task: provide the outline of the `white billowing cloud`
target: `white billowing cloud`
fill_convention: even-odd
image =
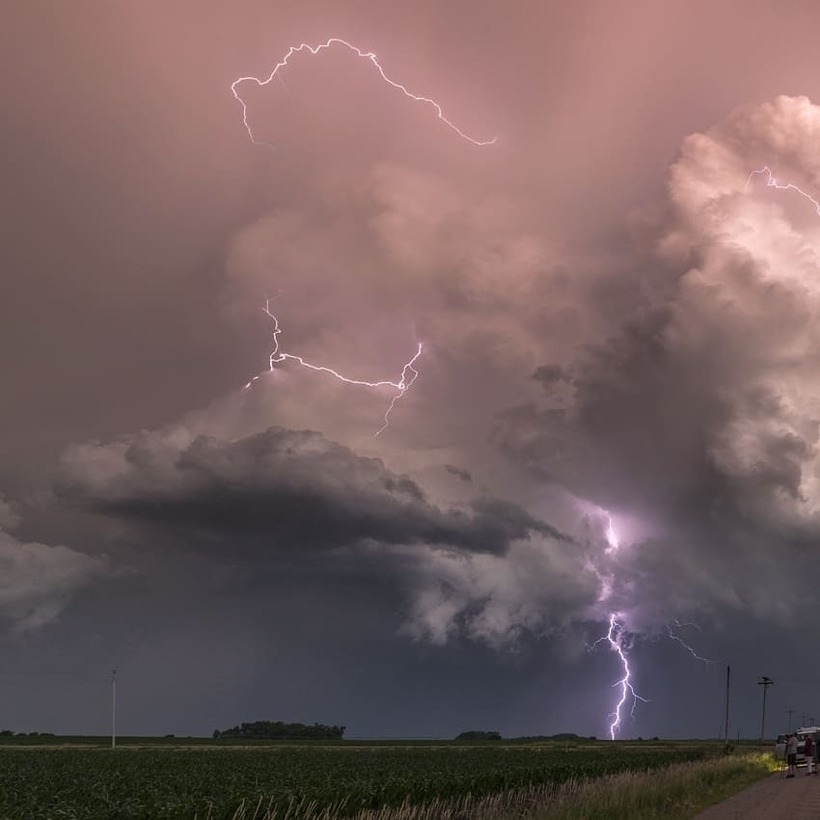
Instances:
[[[606,345],[592,345],[561,371],[546,370],[548,377],[566,373],[572,389],[560,407],[545,400],[519,404],[499,417],[495,437],[502,447],[532,472],[606,508],[651,521],[652,536],[621,551],[612,575],[613,607],[634,611],[631,621],[647,629],[650,623],[690,611],[739,610],[765,617],[793,617],[796,609],[781,602],[800,599],[820,578],[804,559],[820,531],[820,218],[817,206],[789,184],[814,197],[820,187],[820,109],[804,98],[780,97],[771,103],[739,109],[710,131],[687,138],[670,172],[668,207],[647,242],[655,262],[642,277],[642,305],[624,318],[623,326]],[[779,558],[787,549],[793,560]]]
[[[705,431],[709,459],[733,485],[736,502],[743,514],[789,532],[796,527],[820,531],[820,449],[820,216],[814,203],[795,189],[778,190],[767,181],[816,193],[820,184],[820,159],[815,148],[820,142],[820,109],[805,98],[780,97],[771,103],[739,109],[710,133],[689,138],[671,175],[670,188],[676,211],[675,244],[686,250],[693,264],[680,281],[665,335],[670,354],[680,361],[703,364],[703,377],[724,409],[722,422]]]
[[[35,542],[20,542],[6,532],[0,531],[0,618],[11,622],[15,630],[22,632],[36,629],[55,621],[73,596],[103,572],[105,565],[104,559],[87,555],[64,546],[51,546]]]
[[[587,617],[598,601],[601,591],[601,578],[588,559],[587,552],[574,543],[536,535],[529,538],[515,540],[502,555],[471,553],[431,548],[413,552],[412,572],[415,577],[415,593],[405,632],[413,637],[441,644],[461,633],[497,648],[512,645],[524,631],[543,635],[564,626],[573,620]]]

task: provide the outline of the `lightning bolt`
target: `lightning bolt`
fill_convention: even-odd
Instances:
[[[703,662],[711,664],[712,660],[699,655],[692,647],[677,634],[673,632],[671,625],[667,625],[667,630],[669,638],[677,642],[685,649],[696,659]],[[681,623],[678,619],[674,619],[673,623],[679,628],[688,626],[700,629],[695,623]]]
[[[632,671],[630,667],[628,653],[631,644],[630,637],[623,620],[623,615],[618,612],[610,612],[608,631],[591,645],[591,649],[605,642],[617,656],[622,670],[622,676],[612,685],[619,690],[619,696],[609,716],[611,720],[609,727],[610,739],[614,740],[622,725],[623,708],[631,698],[631,714],[633,714],[638,701],[647,702],[647,700],[636,692],[632,682]],[[756,176],[765,176],[766,186],[781,191],[794,191],[813,205],[816,213],[820,217],[820,201],[809,193],[793,183],[783,183],[776,178],[768,165],[750,172],[744,185],[744,194],[748,194],[750,185]],[[606,523],[604,533],[607,545],[604,551],[606,555],[612,555],[620,548],[620,542],[614,527],[611,514],[607,510],[602,510]],[[668,636],[683,647],[697,660],[708,663],[713,661],[698,654],[692,646],[673,630],[672,625],[667,625]],[[599,598],[599,602],[604,603],[612,594],[612,577],[596,569],[602,584],[603,593]],[[699,628],[696,624],[682,623],[676,619],[672,622],[678,628],[689,626]]]
[[[284,352],[280,348],[279,336],[282,332],[278,319],[270,310],[270,300],[267,299],[263,311],[273,322],[274,348],[269,357],[269,372],[274,372],[275,365],[289,360],[297,362],[300,366],[316,372],[326,373],[340,381],[352,385],[373,388],[390,387],[397,391],[390,402],[384,414],[382,427],[374,433],[373,437],[379,436],[389,425],[390,416],[396,404],[405,394],[415,382],[420,372],[415,368],[415,364],[422,354],[422,342],[418,343],[416,352],[402,367],[400,378],[396,381],[382,380],[374,382],[350,378],[327,366],[312,364],[300,356]],[[243,388],[247,390],[262,376],[259,374],[251,379]]]
[[[261,87],[270,83],[280,70],[286,67],[291,57],[299,52],[307,51],[314,55],[334,45],[342,46],[350,50],[359,58],[369,61],[376,69],[384,82],[401,92],[404,96],[414,101],[426,104],[433,108],[438,119],[463,139],[477,146],[484,146],[493,144],[497,141],[497,137],[487,140],[477,140],[464,132],[445,116],[441,107],[435,100],[412,93],[403,85],[389,78],[374,53],[363,51],[356,46],[342,39],[333,37],[315,47],[304,43],[297,46],[291,46],[284,58],[275,66],[267,78],[263,79],[251,76],[238,78],[230,86],[232,94],[242,107],[243,122],[252,144],[273,146],[269,143],[256,139],[248,120],[247,104],[238,91],[239,86],[247,82],[252,82]]]
[[[632,702],[630,714],[634,716],[634,711],[638,701],[647,702],[647,700],[636,692],[632,683],[632,672],[629,664],[628,653],[631,643],[630,637],[624,623],[622,614],[617,612],[609,612],[609,628],[606,633],[595,641],[589,648],[593,649],[605,641],[618,658],[622,671],[622,677],[613,684],[613,688],[620,688],[620,694],[612,710],[608,716],[611,720],[609,727],[610,740],[614,740],[621,727],[622,711],[628,699],[631,698]],[[604,551],[606,555],[611,555],[618,551],[620,543],[611,514],[606,510],[601,508],[606,524],[604,531],[607,545]],[[598,568],[594,568],[602,584],[602,593],[598,601],[603,603],[611,596],[613,579]]]
[[[619,613],[611,612],[609,618],[609,627],[607,633],[593,643],[593,648],[606,640],[612,651],[617,655],[622,668],[622,677],[612,684],[613,688],[620,688],[620,695],[610,715],[611,721],[609,727],[610,740],[615,740],[617,734],[621,727],[622,711],[628,699],[632,700],[630,714],[634,717],[634,711],[637,701],[648,702],[648,700],[637,693],[632,683],[632,675],[627,654],[629,646],[629,635],[622,621]]]
[[[614,528],[611,515],[606,511],[604,511],[607,523],[605,535],[608,545],[605,551],[607,554],[611,554],[617,551],[620,545],[620,542]]]
[[[754,176],[761,175],[766,175],[766,187],[772,188],[782,191],[795,191],[813,205],[818,216],[820,216],[820,202],[814,197],[793,183],[782,183],[777,180],[772,171],[768,166],[764,166],[763,168],[751,171],[744,185],[744,194],[748,194],[748,188]]]

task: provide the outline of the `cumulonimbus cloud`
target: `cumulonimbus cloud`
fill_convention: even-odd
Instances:
[[[267,424],[231,435],[193,435],[182,427],[72,448],[63,465],[62,493],[88,509],[207,546],[235,538],[247,548],[294,551],[376,546],[406,566],[405,584],[412,597],[409,633],[440,642],[459,632],[499,645],[517,633],[605,615],[607,607],[634,613],[633,623],[649,627],[665,618],[726,607],[767,614],[782,611],[777,596],[800,579],[772,558],[771,541],[792,544],[815,537],[820,526],[818,439],[820,371],[820,267],[816,250],[820,219],[805,198],[769,187],[764,169],[808,189],[820,182],[820,163],[813,152],[820,136],[820,110],[804,99],[781,97],[768,104],[739,109],[712,130],[686,138],[670,172],[666,204],[634,249],[644,266],[631,276],[632,307],[615,314],[592,294],[605,278],[605,261],[594,275],[573,277],[572,257],[542,237],[522,206],[503,199],[472,202],[452,186],[389,164],[375,167],[337,217],[314,226],[308,211],[273,211],[236,239],[228,274],[244,292],[261,293],[271,268],[291,275],[281,306],[301,308],[291,343],[314,358],[332,352],[341,368],[373,366],[374,334],[412,327],[429,342],[414,391],[403,398],[387,436],[364,444],[344,425],[375,397],[361,392],[343,413],[333,391],[347,388],[292,367],[259,382],[247,401]],[[586,540],[578,535],[595,507],[644,522],[643,531],[609,552],[603,530]],[[351,267],[343,278],[327,272],[342,253]],[[327,304],[310,296],[323,286]],[[460,502],[444,501],[447,493],[462,493]],[[298,431],[299,422],[322,433]]]
[[[622,606],[646,606],[662,614],[663,578],[674,576],[678,602],[691,608],[727,605],[767,615],[785,610],[776,600],[804,586],[803,564],[771,560],[781,550],[792,551],[820,535],[820,399],[820,254],[820,217],[813,202],[794,189],[778,190],[769,180],[815,192],[820,184],[820,165],[815,148],[820,138],[820,109],[804,98],[779,97],[769,104],[740,108],[707,133],[688,136],[670,172],[667,215],[644,240],[657,262],[641,283],[642,300],[609,342],[586,349],[571,366],[572,397],[558,406],[536,402],[514,406],[499,417],[495,437],[509,455],[546,480],[557,482],[609,509],[647,517],[655,527],[655,537],[624,552],[618,570]],[[550,367],[535,372],[549,395],[563,370]]]

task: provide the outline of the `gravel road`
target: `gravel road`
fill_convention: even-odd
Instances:
[[[808,776],[800,769],[794,778],[787,778],[782,774],[776,774],[757,783],[745,790],[697,815],[696,820],[820,820],[820,776]]]

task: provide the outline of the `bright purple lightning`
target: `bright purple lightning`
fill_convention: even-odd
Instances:
[[[646,702],[645,698],[637,694],[632,683],[632,674],[627,653],[631,645],[631,638],[625,626],[621,613],[610,611],[608,632],[593,643],[591,649],[606,641],[611,649],[618,657],[622,670],[622,677],[614,683],[613,687],[620,687],[620,695],[609,716],[611,720],[609,727],[610,738],[614,740],[621,726],[622,710],[628,699],[632,698],[631,714],[633,714],[638,700]],[[616,553],[620,547],[620,541],[615,530],[611,514],[602,509],[606,522],[604,534],[608,545],[605,549],[605,554],[610,556]],[[612,593],[612,577],[599,570],[596,570],[602,583],[602,592],[599,602],[605,603]]]
[[[244,125],[253,144],[272,146],[268,143],[256,140],[248,120],[247,104],[238,92],[238,86],[246,82],[254,82],[260,87],[269,84],[280,70],[287,66],[289,60],[294,54],[306,50],[315,55],[320,51],[337,44],[345,47],[355,53],[358,58],[370,61],[385,82],[412,100],[428,104],[435,110],[437,118],[465,140],[477,146],[484,146],[494,144],[498,138],[482,141],[469,136],[444,116],[441,106],[432,99],[411,93],[405,86],[389,78],[373,53],[363,51],[356,46],[340,38],[330,38],[326,42],[313,46],[304,43],[290,48],[285,56],[274,68],[266,79],[260,79],[256,77],[240,77],[231,84],[231,92],[242,107]]]
[[[373,437],[379,436],[389,425],[390,415],[397,402],[410,388],[419,376],[419,372],[415,367],[416,362],[422,354],[422,343],[418,343],[416,352],[409,361],[404,364],[399,381],[382,380],[374,382],[349,378],[329,367],[312,364],[300,356],[280,351],[279,336],[282,332],[277,317],[270,310],[270,300],[266,300],[264,311],[274,324],[273,336],[274,340],[274,348],[269,357],[269,371],[274,372],[274,365],[289,360],[295,361],[301,366],[314,371],[326,373],[347,384],[372,388],[391,387],[397,391],[390,402],[384,414],[382,427],[374,433]],[[253,383],[259,379],[261,375],[257,375],[246,384],[244,389],[250,388]]]
[[[620,543],[614,528],[611,515],[607,512],[605,512],[607,522],[606,533],[605,533],[608,545],[605,551],[607,554],[611,554],[617,551]]]
[[[785,191],[790,190],[795,191],[811,203],[815,208],[816,213],[820,216],[820,201],[793,183],[781,183],[777,180],[768,166],[764,166],[763,168],[751,171],[744,186],[744,193],[748,193],[748,188],[753,177],[757,175],[766,175],[766,186],[778,190]]]
[[[609,627],[606,634],[593,643],[593,647],[606,640],[618,657],[623,671],[622,677],[613,684],[613,688],[619,687],[620,695],[610,715],[611,721],[609,728],[610,739],[615,740],[616,735],[621,727],[622,710],[628,699],[632,698],[631,714],[633,714],[637,701],[649,702],[636,692],[632,683],[632,675],[627,654],[629,646],[629,635],[618,613],[612,612],[609,617]]]
[[[618,612],[609,612],[609,628],[606,633],[592,644],[592,648],[603,642],[608,642],[610,648],[618,657],[622,670],[622,677],[614,683],[613,687],[619,688],[619,696],[610,715],[609,735],[613,741],[621,727],[623,708],[631,697],[631,710],[633,714],[637,701],[647,701],[634,690],[628,654],[631,644],[630,635],[625,626],[622,614]],[[812,204],[816,212],[820,217],[820,201],[793,183],[781,183],[767,165],[760,169],[751,171],[744,185],[744,193],[747,193],[754,176],[765,175],[766,186],[781,191],[794,191]],[[613,525],[612,517],[608,511],[602,510],[606,523],[604,533],[607,544],[604,553],[610,556],[616,553],[621,545]],[[673,630],[672,625],[667,625],[668,637],[678,643],[696,659],[705,663],[712,663],[711,660],[698,654],[692,646]],[[599,599],[599,603],[605,603],[612,593],[613,578],[600,571],[598,573],[602,583],[602,593]],[[682,623],[675,619],[674,624],[678,629],[688,625],[698,628],[695,624]]]

